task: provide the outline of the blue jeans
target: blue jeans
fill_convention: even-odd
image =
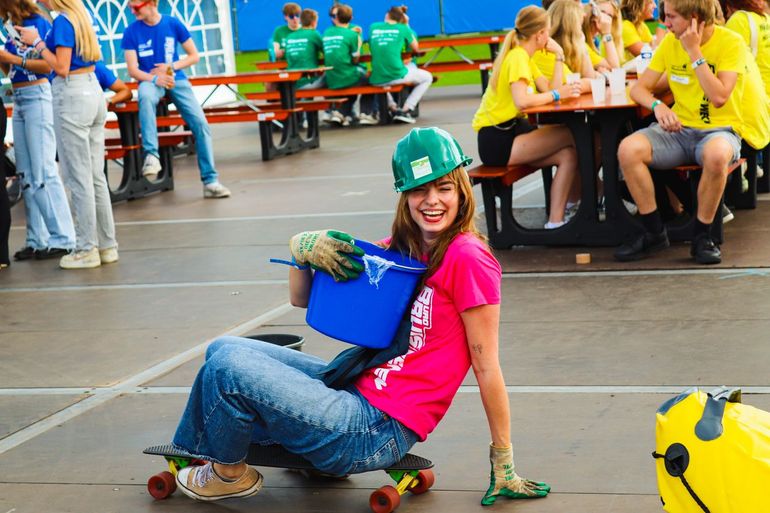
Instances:
[[[56,149],[53,114],[51,84],[47,82],[40,84],[14,89],[14,114],[12,119],[14,138],[14,148],[17,170],[22,184],[27,226],[25,246],[36,249],[53,248],[73,249],[75,245],[75,231],[69,205],[55,159]]]
[[[339,391],[329,388],[314,375],[327,364],[319,358],[269,343],[235,337],[221,337],[208,347],[205,363],[197,375],[188,403],[173,440],[174,445],[202,459],[224,464],[234,464],[244,460],[250,443],[279,443],[292,452],[304,456],[319,470],[337,475],[385,468],[401,459],[418,439],[416,434],[373,406],[353,388]]]
[[[202,109],[195,96],[192,88],[188,80],[177,80],[174,87],[169,91],[148,81],[140,82],[138,90],[139,114],[141,129],[143,153],[159,156],[158,145],[158,134],[156,120],[156,108],[161,98],[168,92],[172,100],[185,122],[190,128],[195,139],[198,165],[202,182],[206,184],[218,181],[218,174],[214,166],[213,147],[210,129]]]

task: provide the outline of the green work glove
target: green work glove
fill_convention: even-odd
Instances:
[[[513,453],[512,447],[500,448],[490,444],[490,461],[491,465],[490,484],[489,488],[480,503],[485,506],[494,504],[498,496],[512,499],[528,499],[545,497],[550,492],[550,486],[544,483],[532,481],[520,477],[514,472]]]
[[[364,252],[360,247],[356,246],[353,238],[348,233],[330,230],[319,230],[321,231],[302,232],[295,235],[290,239],[290,251],[296,262],[301,265],[309,265],[316,269],[322,270],[330,274],[337,281],[344,281],[355,278],[364,270],[363,265],[349,255],[363,256]]]

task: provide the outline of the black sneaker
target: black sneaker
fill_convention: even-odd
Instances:
[[[717,264],[721,263],[721,253],[718,245],[713,241],[711,237],[705,234],[701,234],[696,239],[692,241],[690,253],[694,258],[697,263],[706,265]]]
[[[651,254],[669,247],[670,243],[665,229],[662,233],[656,234],[645,232],[632,241],[626,243],[618,247],[615,251],[614,256],[616,260],[623,261],[633,261],[645,258]]]
[[[36,250],[30,247],[24,247],[18,251],[14,255],[14,260],[19,261],[27,260],[31,259],[35,257]]]
[[[70,250],[62,248],[46,248],[44,249],[35,251],[35,260],[44,260],[48,259],[59,258],[71,252]]]
[[[394,121],[398,121],[404,123],[412,124],[416,123],[416,119],[407,111],[397,110],[393,115]]]

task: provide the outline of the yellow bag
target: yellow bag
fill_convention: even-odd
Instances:
[[[694,387],[663,403],[656,414],[656,451],[652,454],[655,458],[659,491],[664,510],[671,513],[761,513],[770,512],[770,413],[741,403],[741,389],[718,388],[707,394]]]

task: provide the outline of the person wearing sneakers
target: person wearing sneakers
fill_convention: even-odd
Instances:
[[[514,468],[509,401],[498,356],[502,270],[475,224],[475,198],[465,167],[472,161],[448,132],[437,128],[414,128],[397,143],[392,159],[395,188],[400,192],[390,236],[378,244],[401,254],[419,255],[428,268],[391,346],[378,351],[356,346],[342,353],[330,364],[312,355],[251,339],[224,336],[210,344],[173,440],[174,446],[210,463],[180,469],[176,479],[180,491],[198,500],[210,501],[256,494],[262,486],[263,476],[244,462],[250,443],[275,442],[310,461],[318,471],[336,476],[385,468],[401,459],[417,441],[425,441],[441,421],[470,368],[474,371],[490,432],[490,484],[480,503],[490,506],[499,498],[526,499],[545,497],[551,489],[547,484],[521,478]],[[357,258],[365,254],[350,235],[332,230],[302,232],[291,238],[289,246],[295,268],[289,270],[290,302],[306,309],[314,272],[329,272],[338,280],[368,279],[359,276],[364,267]]]
[[[697,195],[697,212],[690,254],[699,264],[716,264],[721,262],[721,252],[711,233],[712,224],[725,188],[729,165],[740,157],[741,137],[733,129],[742,127],[741,106],[744,73],[746,69],[744,42],[739,35],[724,27],[716,26],[713,0],[665,0],[665,25],[670,30],[658,47],[648,67],[631,90],[631,97],[639,104],[650,109],[658,122],[623,139],[618,150],[619,163],[627,184],[641,215],[645,232],[616,249],[615,258],[621,261],[639,260],[670,245],[655,198],[654,188],[649,169],[671,169],[679,165],[695,162],[703,168]],[[672,109],[653,96],[652,91],[658,80],[665,72],[675,103]]]
[[[209,125],[190,84],[182,70],[199,62],[199,54],[187,28],[176,17],[159,14],[157,0],[130,0],[129,5],[136,19],[124,32],[122,43],[129,75],[139,82],[138,92],[139,112],[143,150],[145,157],[142,174],[149,179],[154,179],[161,170],[158,148],[158,139],[156,119],[156,108],[161,98],[168,95],[195,137],[197,160],[203,187],[204,198],[224,198],[230,196],[230,191],[219,182],[214,163],[213,146]],[[177,50],[177,43],[181,45],[187,55],[180,60]]]
[[[68,201],[56,161],[56,151],[51,86],[47,76],[51,73],[51,66],[34,51],[9,35],[0,54],[0,67],[11,79],[14,102],[14,114],[12,118],[17,172],[22,182],[26,223],[26,239],[24,247],[13,255],[15,260],[60,258],[75,248],[75,231]],[[33,0],[0,0],[0,16],[15,25],[36,27],[39,34],[47,34],[52,26]]]
[[[549,36],[550,24],[548,14],[541,7],[527,6],[518,11],[514,29],[507,34],[494,62],[490,79],[472,123],[477,135],[479,155],[484,164],[490,166],[527,165],[535,167],[556,166],[557,170],[550,192],[550,213],[544,229],[556,229],[565,224],[565,210],[568,197],[578,174],[577,153],[571,131],[565,126],[548,124],[537,129],[529,124],[522,109],[556,102],[562,97],[576,97],[580,95],[580,83],[563,84],[564,50]],[[533,55],[544,48],[554,54],[554,69],[550,83],[533,62]]]
[[[117,243],[109,190],[104,171],[104,127],[106,115],[106,102],[94,72],[94,64],[101,58],[99,45],[91,18],[81,0],[40,0],[44,6],[59,13],[43,41],[36,26],[17,26],[22,43],[35,50],[55,72],[52,85],[54,125],[60,169],[71,194],[71,205],[74,216],[76,240],[74,251],[60,258],[59,267],[66,269],[93,268],[118,261]]]
[[[366,70],[358,64],[362,43],[360,31],[354,31],[351,27],[351,21],[353,17],[353,9],[347,4],[335,4],[330,11],[333,25],[324,31],[323,38],[324,64],[331,68],[325,72],[326,86],[331,89],[340,89],[367,84]],[[360,125],[374,125],[379,122],[373,113],[373,95],[360,95],[360,113],[358,119]],[[331,111],[329,121],[342,124],[348,118],[353,118],[353,107],[359,95],[352,95],[347,97],[347,101],[342,104],[339,111]]]
[[[417,40],[410,28],[404,24],[405,16],[402,7],[392,7],[386,14],[384,22],[378,22],[371,25],[369,31],[369,46],[372,59],[371,64],[371,74],[369,78],[370,83],[377,86],[407,83],[415,85],[400,109],[396,109],[393,114],[393,119],[400,122],[413,124],[416,120],[413,116],[413,111],[432,83],[433,78],[430,72],[414,67],[408,67],[403,63],[402,52],[406,47],[416,52],[419,48]]]
[[[318,12],[312,9],[303,9],[300,16],[301,28],[288,34],[284,39],[285,53],[285,58],[287,62],[287,69],[313,69],[319,67],[319,57],[323,50],[323,43],[320,34],[317,30]],[[306,76],[299,79],[296,84],[298,89],[315,89],[323,87],[325,81],[323,76],[317,78]]]

